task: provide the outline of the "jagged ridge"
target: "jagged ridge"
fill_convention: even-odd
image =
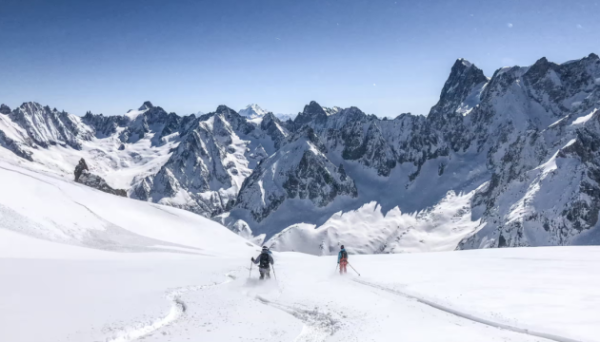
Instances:
[[[90,113],[81,118],[33,103],[26,103],[14,110],[0,106],[0,145],[20,157],[37,162],[36,156],[55,145],[86,152],[94,143],[111,141],[109,150],[96,149],[93,156],[113,159],[119,169],[139,165],[137,147],[147,144],[165,160],[133,178],[129,190],[132,197],[180,207],[221,221],[248,235],[264,233],[271,236],[285,228],[282,217],[301,200],[307,222],[317,223],[339,210],[352,210],[372,201],[380,203],[384,212],[398,206],[404,211],[419,211],[440,203],[448,191],[474,192],[471,204],[472,220],[480,225],[458,248],[470,248],[584,243],[594,239],[600,205],[596,140],[599,135],[597,109],[600,105],[600,62],[597,55],[591,54],[583,59],[563,64],[552,63],[543,58],[530,67],[501,68],[489,79],[473,64],[461,58],[454,64],[437,103],[427,117],[403,114],[392,120],[382,119],[364,113],[357,108],[326,108],[313,101],[292,121],[282,122],[272,113],[261,112],[259,120],[249,119],[225,106],[219,106],[215,112],[198,116],[180,117],[148,102],[124,115],[107,117]],[[552,207],[542,199],[544,191],[560,193]],[[259,106],[251,106],[254,113]]]

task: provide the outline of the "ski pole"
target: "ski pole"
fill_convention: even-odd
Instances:
[[[249,272],[249,280],[251,278],[252,264],[252,260],[250,265]]]
[[[358,275],[359,277],[360,275],[360,274],[357,270],[356,272],[356,268],[355,270],[353,266],[352,268],[352,266],[349,262],[348,264]]]
[[[337,271],[339,264],[336,264],[335,271],[333,272],[337,272]]]
[[[274,265],[271,265],[271,267],[273,271],[274,279],[276,280],[277,279],[276,276]]]

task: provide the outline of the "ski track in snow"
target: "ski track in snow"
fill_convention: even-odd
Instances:
[[[541,338],[558,342],[584,342],[578,340],[547,333],[537,331],[529,329],[516,327],[502,323],[496,322],[454,309],[417,296],[413,295],[394,289],[357,279],[353,279],[357,283],[371,287],[413,300],[431,307],[438,310],[475,322],[497,328]]]
[[[341,326],[341,321],[335,318],[330,314],[326,312],[320,312],[317,307],[311,310],[294,307],[271,301],[259,295],[255,298],[262,303],[283,311],[295,317],[304,323],[302,330],[299,335],[295,338],[294,342],[322,342],[326,341],[327,337],[333,335]]]
[[[172,302],[170,310],[166,316],[155,320],[150,323],[143,323],[143,322],[129,326],[116,333],[115,336],[107,340],[107,342],[127,342],[134,341],[149,335],[156,331],[173,323],[179,319],[185,313],[187,308],[185,303],[181,298],[182,295],[187,292],[198,291],[206,288],[220,286],[228,283],[234,280],[236,277],[230,274],[226,274],[228,279],[223,282],[205,285],[200,285],[184,287],[179,288],[172,291],[167,295],[167,299]]]

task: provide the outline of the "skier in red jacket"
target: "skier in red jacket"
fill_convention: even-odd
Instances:
[[[338,254],[338,262],[340,271],[340,275],[341,274],[347,273],[348,255],[344,247],[344,245],[341,245],[341,249],[339,253]]]

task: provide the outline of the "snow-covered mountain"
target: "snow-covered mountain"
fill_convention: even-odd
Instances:
[[[253,122],[261,123],[260,122],[266,115],[270,112],[261,108],[261,107],[256,104],[250,104],[244,108],[239,111],[239,114],[244,117],[249,119]],[[273,115],[281,121],[285,122],[289,120],[293,121],[297,114],[286,114],[278,113]],[[339,108],[338,106],[333,108]],[[336,109],[331,109],[334,110]]]
[[[403,114],[392,120],[369,115],[356,108],[324,107],[312,101],[291,121],[285,121],[253,104],[238,113],[224,105],[205,115],[180,117],[148,102],[124,115],[107,117],[90,113],[80,117],[29,102],[15,109],[0,106],[0,158],[69,176],[80,159],[84,157],[90,169],[114,188],[127,190],[132,198],[175,206],[218,220],[246,238],[265,239],[278,249],[329,253],[340,242],[349,241],[359,253],[390,253],[419,250],[438,250],[517,246],[600,244],[598,217],[600,209],[600,161],[598,139],[600,135],[600,59],[593,53],[582,59],[558,65],[543,58],[530,67],[500,68],[489,78],[473,64],[461,58],[454,63],[439,99],[427,117]]]
[[[230,209],[233,205],[244,180],[249,176],[261,160],[274,152],[288,133],[271,114],[265,116],[260,125],[254,125],[226,106],[219,106],[215,112],[204,115],[181,127],[177,138],[179,145],[171,150],[169,159],[156,174],[150,175],[133,185],[131,197],[170,205],[186,209],[208,217],[214,216]]]
[[[251,104],[240,110],[239,113],[242,116],[251,119],[255,119],[264,117],[268,112],[268,111],[263,110],[261,107],[256,104]]]

